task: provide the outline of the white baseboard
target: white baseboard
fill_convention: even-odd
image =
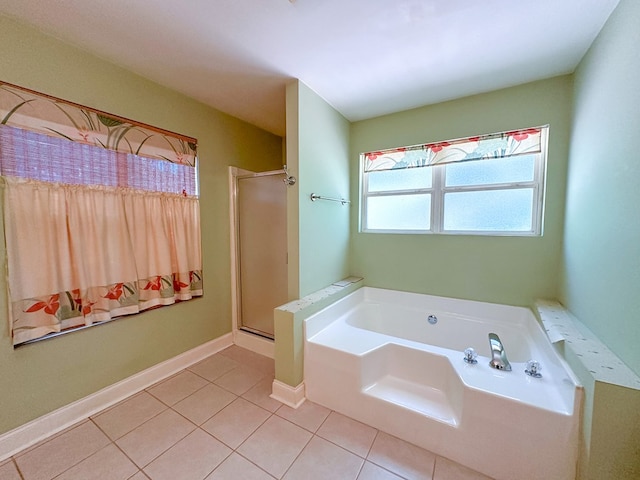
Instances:
[[[131,376],[119,382],[38,418],[4,434],[0,435],[0,462],[46,438],[69,427],[126,398],[176,373],[233,344],[233,338],[231,332],[170,359]]]
[[[305,392],[304,381],[295,387],[290,386],[277,380],[274,380],[272,386],[272,393],[270,397],[293,408],[298,408],[305,400]]]

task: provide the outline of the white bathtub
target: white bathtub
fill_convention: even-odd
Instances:
[[[530,309],[363,287],[305,320],[304,381],[308,399],[349,416],[499,480],[575,480],[578,449],[579,419],[582,391],[574,375],[553,349]],[[509,372],[490,368],[489,333],[498,333],[513,369]],[[533,358],[542,364],[541,379],[524,374],[526,362]],[[463,352],[469,346],[478,351],[478,363],[474,365],[463,362]],[[433,325],[426,319],[433,314],[439,320]]]

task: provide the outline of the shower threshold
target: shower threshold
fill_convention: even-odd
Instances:
[[[274,335],[267,332],[265,332],[245,326],[242,326],[238,329],[244,332],[249,333],[253,335],[261,337],[268,340],[274,341]]]

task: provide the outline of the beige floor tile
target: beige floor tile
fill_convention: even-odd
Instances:
[[[273,415],[236,450],[240,454],[275,477],[280,478],[290,466],[311,438],[311,433],[277,416]]]
[[[282,403],[270,397],[272,392],[273,376],[267,376],[242,395],[243,398],[273,413],[282,405]]]
[[[432,480],[432,475],[434,468],[435,458],[434,454],[402,440],[382,432],[377,435],[367,459],[372,462],[409,480]]]
[[[328,479],[337,480],[354,480],[356,479],[364,461],[363,459],[321,438],[314,436],[294,462],[283,478],[283,480],[297,480],[301,479],[310,480],[324,480]]]
[[[434,480],[491,480],[491,478],[443,457],[437,456],[435,462]]]
[[[14,458],[25,480],[48,480],[72,467],[109,444],[109,438],[91,421],[86,421],[29,451],[23,455],[19,455]]]
[[[196,426],[169,408],[158,415],[119,439],[116,443],[139,467],[143,468],[158,456],[194,430]]]
[[[273,377],[275,373],[275,369],[274,367],[275,363],[273,359],[259,354],[244,348],[239,347],[235,345],[233,345],[220,352],[220,354],[230,358],[241,364],[261,371],[272,376]]]
[[[273,380],[273,360],[238,347],[233,346],[114,406],[77,425],[63,431],[0,464],[0,480],[71,480],[75,479],[126,480],[237,480],[299,480],[400,480],[492,480],[486,476],[311,402],[306,402],[297,409],[292,409],[269,397]]]
[[[172,408],[199,426],[236,399],[236,395],[222,388],[212,384],[209,384],[176,404]]]
[[[237,395],[242,395],[256,385],[261,379],[265,377],[265,373],[253,368],[242,365],[228,372],[215,380],[214,383],[224,388]]]
[[[233,453],[212,473],[204,480],[274,480],[274,477],[270,475],[255,465],[236,453]]]
[[[315,433],[329,415],[331,411],[323,406],[314,403],[307,400],[296,409],[294,409],[286,405],[282,405],[276,412],[277,415],[290,421],[303,428]]]
[[[332,411],[318,430],[316,434],[366,459],[366,457],[373,443],[377,433],[376,429],[345,416]]]
[[[209,474],[227,457],[231,454],[232,450],[202,430],[198,428],[176,444],[156,459],[143,470],[153,480],[202,480]]]
[[[17,468],[12,459],[7,461],[0,464],[0,480],[22,480],[18,472]]]
[[[110,444],[57,477],[56,480],[127,480],[139,470],[114,444]]]
[[[211,356],[200,362],[188,368],[188,370],[193,372],[202,377],[210,381],[214,381],[221,376],[239,366],[238,362],[226,356],[219,354]]]
[[[220,411],[202,426],[203,429],[210,433],[230,447],[235,449],[243,442],[262,424],[270,417],[271,413],[241,398],[237,398],[235,401]]]
[[[402,480],[402,478],[370,462],[366,461],[357,479],[358,480]]]
[[[148,392],[167,405],[172,406],[208,384],[206,380],[199,376],[189,371],[185,370],[158,384],[147,389]]]
[[[92,419],[99,427],[103,431],[113,440],[119,438],[158,414],[168,407],[147,392],[141,392],[93,417]]]

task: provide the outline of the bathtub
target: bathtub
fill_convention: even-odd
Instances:
[[[304,323],[304,383],[308,399],[499,480],[574,480],[576,475],[582,390],[575,376],[554,349],[531,311],[523,308],[363,287],[306,319]],[[499,334],[513,371],[490,368],[489,332]],[[536,378],[525,374],[526,362],[532,359],[540,361],[542,377]],[[469,346],[478,352],[477,364],[465,363],[463,352]],[[438,320],[434,323],[427,320],[431,314]]]

